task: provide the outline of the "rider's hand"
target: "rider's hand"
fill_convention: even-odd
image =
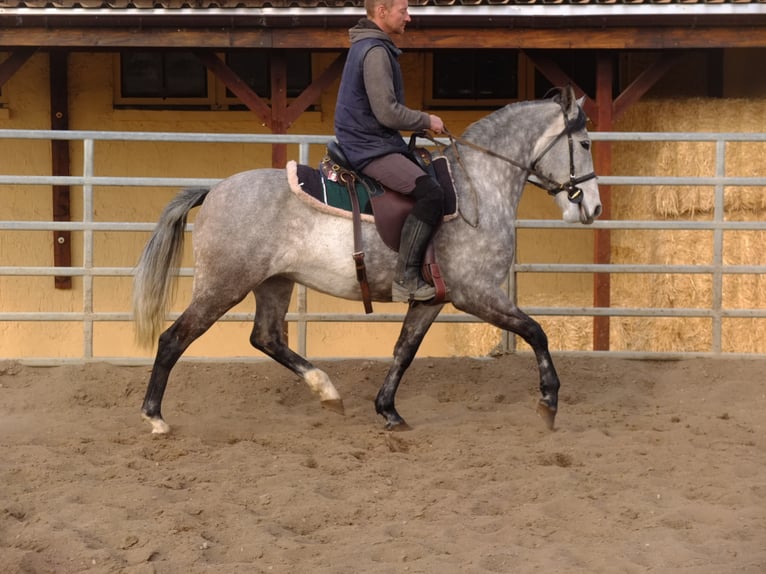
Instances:
[[[444,123],[440,117],[432,114],[430,114],[430,130],[437,134],[443,133],[444,128]]]

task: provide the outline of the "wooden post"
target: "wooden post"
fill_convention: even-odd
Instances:
[[[50,52],[50,96],[51,130],[68,130],[68,52],[55,50]],[[69,141],[52,139],[51,144],[51,172],[53,176],[70,176],[70,166]],[[52,189],[53,221],[71,221],[70,190],[69,186],[63,185],[53,185]],[[55,230],[53,236],[54,267],[71,267],[71,231]],[[54,280],[55,289],[72,289],[72,276],[56,276]]]
[[[596,95],[597,109],[597,126],[600,131],[611,131],[613,124],[613,103],[612,90],[614,69],[611,57],[608,53],[598,56],[597,65]],[[593,320],[593,350],[608,350],[610,346],[610,316],[596,316]],[[611,282],[609,273],[595,273],[594,278],[594,307],[611,307]],[[611,260],[611,229],[599,229],[595,231],[594,260],[596,264],[608,264]],[[611,173],[611,142],[597,142],[595,149],[595,173]],[[601,185],[599,189],[602,203],[602,211],[601,220],[611,220],[611,189],[607,186]]]
[[[285,50],[281,49],[270,50],[271,97],[272,129],[272,134],[286,134],[289,126],[287,119],[287,67]],[[272,145],[272,168],[284,168],[287,162],[287,144],[279,143]]]

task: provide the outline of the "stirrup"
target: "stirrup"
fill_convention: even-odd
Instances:
[[[407,285],[394,281],[392,284],[392,302],[398,302],[423,301],[428,301],[434,299],[436,295],[436,291],[434,287],[418,279],[417,284],[417,288],[412,292]]]

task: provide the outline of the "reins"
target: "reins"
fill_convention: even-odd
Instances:
[[[478,226],[478,201],[471,177],[462,160],[457,143],[501,160],[527,173],[526,181],[546,191],[553,196],[565,191],[570,202],[578,204],[582,202],[583,192],[578,185],[597,177],[594,171],[575,178],[574,151],[574,141],[571,133],[580,129],[584,126],[586,120],[583,110],[579,109],[578,117],[570,120],[565,109],[561,107],[565,122],[564,130],[557,135],[528,166],[514,159],[454,135],[445,126],[443,132],[452,142],[455,155],[458,164],[467,175],[471,189],[477,221],[473,222],[467,220],[463,214],[463,219],[473,227]],[[568,140],[570,171],[570,176],[568,181],[561,183],[544,174],[538,169],[537,164],[555,145],[565,135]],[[434,143],[440,145],[435,139],[425,136]]]

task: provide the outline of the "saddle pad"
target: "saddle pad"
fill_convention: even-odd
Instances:
[[[290,160],[286,166],[288,181],[292,191],[302,198],[310,201],[316,207],[326,206],[325,212],[352,217],[352,205],[347,189],[343,184],[328,180],[320,170]],[[369,196],[364,186],[356,186],[356,191],[363,220],[372,221],[372,208]]]

